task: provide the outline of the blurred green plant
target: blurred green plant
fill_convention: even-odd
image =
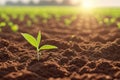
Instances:
[[[6,23],[4,22],[0,22],[0,32],[2,32],[2,28],[6,26]]]
[[[31,27],[32,23],[32,21],[31,20],[27,20],[27,26],[30,27]]]
[[[72,23],[72,20],[68,19],[65,19],[64,22],[65,25],[68,26]]]
[[[0,27],[5,27],[6,26],[6,22],[0,22]]]
[[[112,24],[116,22],[116,18],[111,18],[110,21],[111,25]]]
[[[18,25],[11,22],[8,22],[8,25],[13,32],[17,32],[19,30],[19,26]]]
[[[118,21],[117,26],[120,30],[120,22],[119,23]]]
[[[110,21],[109,18],[104,18],[104,20],[103,20],[106,25],[109,26],[110,25]]]
[[[17,24],[15,24],[10,27],[13,32],[17,32],[19,28]]]

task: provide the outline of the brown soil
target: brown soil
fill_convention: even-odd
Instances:
[[[65,26],[63,21],[64,17],[61,18],[60,21],[57,21],[53,18],[49,19],[47,23],[42,23],[42,20],[40,19],[39,23],[33,23],[31,27],[27,27],[25,22],[21,22],[18,20],[16,20],[10,19],[14,22],[19,24],[20,28],[18,32],[17,33],[13,33],[9,28],[10,27],[4,27],[2,32],[0,32],[0,80],[120,80],[120,31],[117,27],[112,25],[112,26],[99,25],[94,17],[81,18],[81,16],[79,16],[76,20],[72,22],[70,26]],[[31,34],[35,36],[36,36],[39,29],[42,33],[42,44],[40,45],[47,44],[51,44],[56,46],[59,48],[56,50],[52,50],[42,51],[43,54],[41,56],[40,61],[36,61],[36,52],[34,48],[29,44],[26,41],[20,34],[22,32],[30,33]]]

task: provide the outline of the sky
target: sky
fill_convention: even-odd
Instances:
[[[96,6],[107,7],[120,7],[120,0],[92,0],[94,5]]]
[[[93,4],[91,5],[94,5],[96,7],[120,7],[120,0],[81,0],[82,1],[85,3],[85,2],[89,2]],[[17,2],[19,0],[0,0],[0,5],[3,5],[7,2],[5,1],[10,1]],[[27,3],[31,0],[20,0],[24,3]],[[70,0],[73,1],[74,3],[80,1],[80,0]],[[40,1],[38,0],[32,0],[36,3]],[[59,2],[63,0],[57,0]],[[49,1],[50,0],[48,0],[48,1]]]

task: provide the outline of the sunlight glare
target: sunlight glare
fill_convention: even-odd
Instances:
[[[82,3],[82,8],[85,9],[90,10],[94,8],[94,6],[92,5],[94,5],[92,1],[90,0],[83,0]]]

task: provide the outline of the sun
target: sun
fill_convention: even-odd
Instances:
[[[82,8],[85,9],[90,10],[94,8],[94,5],[92,1],[90,0],[83,0],[82,3]]]

